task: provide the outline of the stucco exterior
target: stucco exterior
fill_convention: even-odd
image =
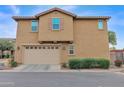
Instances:
[[[107,24],[107,20],[111,17],[89,17],[79,17],[68,12],[57,8],[53,8],[55,9],[49,10],[47,11],[35,16],[29,17],[25,17],[13,16],[14,20],[16,20],[18,25],[17,26],[16,46],[15,59],[18,63],[24,63],[24,46],[28,45],[37,46],[44,45],[48,46],[48,44],[51,45],[60,45],[59,50],[60,48],[60,63],[59,61],[60,64],[68,61],[69,58],[76,57],[85,57],[83,58],[90,57],[98,58],[100,57],[109,59],[109,46],[108,39]],[[55,17],[56,18],[60,18],[61,20],[61,26],[60,31],[52,31],[50,28],[50,19]],[[38,31],[36,32],[32,32],[31,25],[31,21],[34,20],[38,20]],[[75,52],[74,55],[68,55],[68,46],[73,43]],[[103,20],[103,29],[101,30],[98,29],[98,21],[99,19]],[[48,43],[47,44],[45,43],[44,42],[44,41]],[[43,63],[42,60],[41,63]],[[40,59],[35,59],[38,60]]]
[[[97,27],[98,20],[75,20],[74,23],[74,39],[76,50],[76,54],[78,58],[78,56],[83,57],[98,57],[109,58],[108,37],[107,26],[106,22],[107,24],[106,20],[102,20],[104,21],[104,26],[102,30],[99,30]]]
[[[39,28],[38,41],[73,41],[73,17],[62,13],[58,11],[54,11],[50,13],[39,17]],[[63,27],[60,28],[60,31],[52,31],[52,28],[51,30],[49,26],[50,22],[51,17],[52,18],[60,18],[62,22]]]

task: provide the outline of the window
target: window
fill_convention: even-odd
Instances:
[[[35,46],[35,49],[37,49],[37,46]]]
[[[37,32],[38,30],[38,21],[36,20],[32,20],[32,32]]]
[[[52,18],[52,30],[60,30],[60,18]]]
[[[28,45],[27,47],[26,45],[26,49],[29,49]]]
[[[47,48],[48,49],[50,49],[49,45]]]
[[[74,51],[74,45],[69,45],[68,50],[68,54],[70,55],[74,55],[75,54]]]
[[[38,48],[41,49],[41,47]]]
[[[55,47],[55,49],[58,49],[58,47]]]
[[[98,20],[98,29],[103,29],[103,20]]]
[[[33,46],[31,46],[30,49],[33,49]]]
[[[51,47],[51,49],[54,49],[54,47]]]
[[[45,49],[45,46],[43,46],[43,49]]]

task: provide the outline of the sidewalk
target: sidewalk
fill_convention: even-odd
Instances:
[[[43,70],[33,71],[34,72],[121,72],[122,73],[123,72],[124,74],[124,65],[120,68],[114,67],[107,69],[82,69],[76,70],[64,69],[50,70],[45,70],[47,71]],[[18,66],[18,67],[7,70],[0,70],[0,72],[33,72],[31,71],[23,71],[23,70],[25,67],[25,65],[22,65]]]

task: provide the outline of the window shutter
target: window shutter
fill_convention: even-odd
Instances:
[[[60,18],[60,30],[64,30],[64,18]]]
[[[48,21],[48,30],[52,30],[52,18],[49,18]]]

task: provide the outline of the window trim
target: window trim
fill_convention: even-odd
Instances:
[[[38,32],[39,23],[38,20],[31,20],[31,32],[36,33],[34,32]],[[36,28],[37,26],[36,30],[32,30],[32,26],[33,28],[32,23],[33,22],[37,22],[37,24]]]
[[[60,26],[61,22],[60,17],[52,17],[51,20],[52,18],[51,22],[52,26],[52,31],[56,31],[60,30]],[[59,25],[59,29],[54,29],[53,26],[53,22],[52,22],[54,18],[59,18],[60,21]]]
[[[75,54],[75,48],[74,44],[69,44],[68,47],[68,55],[70,56],[74,56]],[[73,50],[73,54],[70,54],[70,50]],[[71,46],[73,46],[73,49],[70,49]]]
[[[103,30],[104,28],[104,24],[102,19],[99,19],[98,22],[98,28],[99,30]],[[102,28],[99,28],[99,22],[102,22]]]

